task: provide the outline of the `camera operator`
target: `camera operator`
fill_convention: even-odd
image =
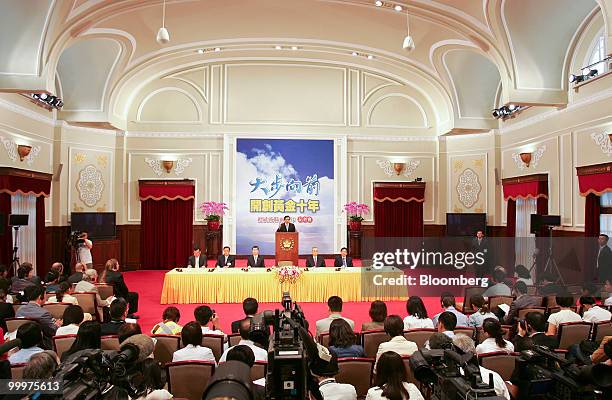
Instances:
[[[517,323],[517,335],[513,340],[515,351],[519,352],[533,348],[533,346],[538,345],[547,347],[552,350],[557,348],[559,343],[556,336],[550,336],[545,334],[546,324],[546,319],[543,313],[537,312],[530,312],[525,316],[525,320],[522,320]]]
[[[78,237],[78,243],[77,251],[78,261],[85,265],[89,269],[93,268],[93,264],[91,252],[93,245],[92,241],[88,239],[88,232],[82,232]]]

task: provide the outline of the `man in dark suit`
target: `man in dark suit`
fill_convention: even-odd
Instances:
[[[482,253],[484,261],[481,265],[475,264],[475,273],[476,277],[482,278],[491,273],[491,256],[489,247],[489,243],[488,239],[484,236],[484,232],[482,230],[478,230],[476,234],[476,238],[473,239],[472,244],[472,248],[474,253]]]
[[[311,268],[326,267],[324,258],[318,255],[318,248],[316,247],[312,247],[312,254],[306,257],[306,266],[307,268]]]
[[[216,267],[222,268],[229,267],[235,267],[235,256],[231,255],[230,254],[230,248],[229,246],[225,246],[224,248],[223,246],[223,254],[219,256],[217,260]]]
[[[28,303],[21,306],[17,311],[15,315],[18,318],[31,318],[36,320],[40,325],[46,338],[50,338],[55,335],[56,330],[61,325],[61,321],[56,321],[46,309],[41,306],[45,303],[45,291],[43,287],[38,285],[34,285],[24,288],[24,294],[28,302]]]
[[[605,234],[600,234],[598,238],[598,245],[599,245],[596,264],[596,269],[599,282],[604,283],[608,279],[612,279],[612,250],[608,245],[609,237]]]
[[[289,221],[291,220],[289,216],[285,216],[284,218],[284,222],[280,224],[278,230],[277,228],[277,232],[296,232],[296,229],[294,224]]]
[[[257,268],[264,268],[265,266],[264,258],[263,256],[259,254],[259,247],[257,246],[253,246],[252,249],[252,254],[248,256],[247,265],[248,267]]]
[[[207,261],[206,257],[202,253],[199,245],[194,245],[193,255],[189,257],[187,264],[187,267],[192,268],[205,268],[207,265]]]
[[[122,325],[126,323],[125,319],[127,318],[128,310],[128,305],[126,301],[122,298],[117,298],[111,303],[110,308],[110,314],[111,320],[107,322],[101,324],[101,335],[117,335],[119,329]]]
[[[534,307],[538,307],[542,306],[542,296],[534,296],[526,294],[528,293],[527,285],[522,281],[517,281],[514,287],[513,291],[513,295],[516,296],[514,301],[511,302],[510,308],[508,312],[504,318],[504,323],[510,325],[514,324],[516,319],[518,315],[518,310],[523,308]]]
[[[513,342],[516,353],[533,348],[536,345],[548,347],[549,349],[553,350],[557,348],[559,344],[556,336],[548,336],[545,332],[547,320],[544,314],[539,312],[530,312],[525,316],[524,327],[519,321],[517,328],[518,333]]]
[[[352,258],[353,257],[348,256],[348,251],[346,247],[342,247],[340,251],[340,255],[336,255],[334,263],[334,267],[339,268],[353,267]]]
[[[254,317],[258,311],[258,301],[254,298],[248,298],[244,299],[242,305],[245,316],[245,318],[232,322],[231,327],[232,333],[238,333],[239,331],[240,323],[245,319]]]

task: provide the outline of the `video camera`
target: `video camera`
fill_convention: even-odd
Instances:
[[[83,232],[76,230],[78,231],[72,231],[69,235],[67,239],[67,244],[68,246],[73,248],[77,248],[85,243],[85,240],[81,237],[83,236]]]
[[[542,346],[534,346],[533,350],[524,350],[516,361],[517,379],[514,383],[518,386],[521,399],[555,399],[572,400],[576,399],[586,400],[598,398],[595,391],[603,392],[603,398],[611,398],[612,392],[612,367],[604,364],[597,364],[580,367],[570,361]]]
[[[460,354],[456,351],[445,349],[435,350],[422,350],[414,353],[410,358],[410,367],[416,379],[425,384],[433,387],[432,399],[441,400],[504,400],[504,398],[497,395],[493,387],[493,378],[489,376],[489,383],[484,383],[481,378],[480,370],[474,353]]]

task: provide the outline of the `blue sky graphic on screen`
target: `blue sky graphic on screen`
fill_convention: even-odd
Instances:
[[[236,211],[236,250],[238,254],[250,254],[252,245],[259,245],[261,254],[274,256],[275,231],[285,215],[289,215],[299,233],[299,254],[309,254],[312,246],[318,246],[320,253],[334,253],[333,245],[334,217],[334,140],[266,139],[237,139],[236,172],[237,199],[235,203]]]

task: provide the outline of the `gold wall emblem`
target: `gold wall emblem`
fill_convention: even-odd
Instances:
[[[295,243],[293,239],[283,239],[281,243],[281,249],[285,250],[286,251],[292,250],[294,247]]]

